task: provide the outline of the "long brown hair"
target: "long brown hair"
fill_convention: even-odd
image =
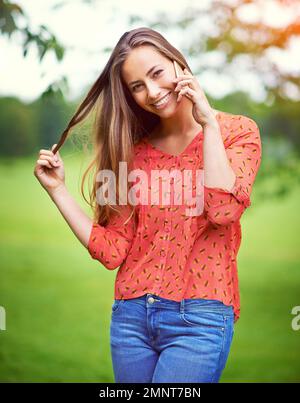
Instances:
[[[176,60],[182,68],[186,68],[191,71],[183,55],[164,38],[158,31],[145,27],[140,27],[124,33],[120,38],[112,52],[110,57],[105,67],[68,124],[54,150],[54,154],[58,151],[65,141],[71,129],[86,118],[95,107],[96,111],[93,129],[93,148],[94,158],[83,175],[81,190],[83,197],[92,208],[94,215],[94,220],[103,226],[108,222],[111,215],[111,209],[118,211],[109,204],[101,205],[96,201],[96,192],[100,185],[96,180],[96,173],[104,169],[114,171],[116,180],[116,199],[118,204],[119,196],[118,192],[119,186],[119,161],[126,161],[129,167],[133,160],[133,147],[141,138],[150,133],[159,121],[158,116],[141,108],[135,101],[122,78],[121,71],[124,62],[132,49],[144,45],[151,45],[164,56],[172,60]],[[84,182],[88,173],[92,168],[96,169],[93,178],[93,187],[89,192],[90,202],[84,197]],[[129,219],[136,210],[133,206]]]

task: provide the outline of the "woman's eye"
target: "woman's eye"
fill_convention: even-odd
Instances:
[[[137,88],[142,84],[137,84],[139,85],[135,85],[132,89],[134,92],[136,89]]]
[[[137,91],[135,90],[143,84],[138,84],[132,87],[133,92],[134,91]],[[157,71],[152,75],[156,77],[156,75],[157,75],[164,70],[161,69]]]
[[[162,69],[157,71],[154,73],[154,76],[158,74],[163,71]]]

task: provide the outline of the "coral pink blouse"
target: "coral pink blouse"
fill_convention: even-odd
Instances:
[[[186,215],[186,203],[174,203],[172,196],[169,204],[151,204],[150,194],[151,188],[149,179],[148,187],[150,204],[137,204],[138,222],[135,231],[133,215],[126,223],[131,211],[129,206],[122,206],[122,215],[115,214],[106,226],[102,226],[97,223],[93,224],[87,248],[92,258],[98,260],[110,271],[119,267],[115,282],[114,298],[119,299],[131,299],[150,293],[179,302],[183,299],[192,298],[214,299],[233,306],[235,323],[240,315],[240,304],[237,267],[237,255],[241,241],[241,233],[240,218],[246,208],[251,205],[250,197],[255,178],[261,162],[261,142],[259,129],[256,123],[248,117],[220,112],[216,117],[218,122],[229,162],[236,175],[236,181],[231,191],[203,186],[204,204],[202,214],[194,215]],[[191,170],[195,176],[195,170],[203,170],[203,132],[200,131],[181,154],[174,156],[155,147],[144,137],[134,147],[134,169],[143,169],[150,179],[150,170]]]

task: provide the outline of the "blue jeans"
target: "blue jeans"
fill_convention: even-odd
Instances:
[[[234,315],[232,306],[224,305],[221,301],[202,299],[184,299],[180,302],[165,299],[154,294],[144,294],[143,296],[131,299],[115,299],[112,306],[110,330],[110,343],[115,383],[152,383],[175,382],[206,382],[213,383],[218,382],[227,360],[234,332]]]

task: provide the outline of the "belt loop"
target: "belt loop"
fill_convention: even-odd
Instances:
[[[182,299],[180,303],[180,313],[183,314],[184,312],[184,299]]]

